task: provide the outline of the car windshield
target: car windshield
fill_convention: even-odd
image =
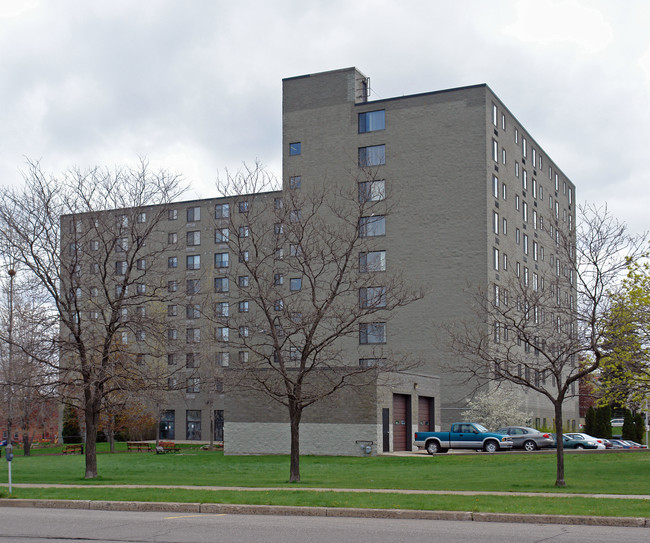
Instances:
[[[489,430],[483,426],[479,424],[474,424],[475,428],[481,433],[485,433],[489,432]]]

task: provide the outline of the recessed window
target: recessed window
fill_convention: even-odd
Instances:
[[[137,223],[145,223],[146,221],[146,212],[139,212],[137,216]]]
[[[168,211],[168,220],[177,220],[178,218],[178,210],[176,209],[171,209],[169,210]]]
[[[240,326],[239,329],[239,336],[243,338],[245,338],[249,337],[249,327],[247,326]]]
[[[301,153],[301,142],[294,142],[289,144],[289,153],[291,156],[300,155]]]
[[[497,141],[493,139],[492,142],[492,156],[494,161],[497,162],[498,162],[499,159],[498,154],[498,143]]]
[[[386,271],[386,251],[371,251],[369,252],[361,252],[359,258],[359,271],[362,273]]]
[[[381,145],[362,147],[358,149],[358,159],[359,167],[371,167],[385,164],[385,145]]]
[[[186,240],[187,246],[196,246],[200,245],[200,231],[191,231],[186,233]]]
[[[176,353],[168,353],[167,356],[167,361],[168,365],[176,365],[178,362],[178,354]]]
[[[495,127],[499,125],[497,123],[498,121],[498,114],[497,105],[493,103],[492,104],[492,122]]]
[[[229,253],[225,252],[223,253],[215,253],[215,267],[218,268],[227,268],[229,265]]]
[[[91,251],[95,251],[99,250],[99,241],[97,240],[91,240],[90,243],[90,249]],[[571,203],[570,201],[569,203]]]
[[[300,245],[301,244],[290,244],[290,256],[295,257],[301,256],[302,254],[302,249]]]
[[[274,285],[278,286],[283,284],[283,274],[279,273],[276,273],[274,276]]]
[[[178,289],[178,282],[174,280],[172,281],[168,281],[168,292],[176,292]]]
[[[186,258],[186,268],[189,270],[199,270],[200,268],[200,255],[187,255]]]
[[[168,268],[177,268],[178,266],[178,258],[175,256],[171,257],[168,257]]]
[[[249,210],[249,202],[246,200],[242,201],[241,200],[238,204],[238,207],[239,213],[247,213]]]
[[[290,213],[290,222],[293,223],[297,223],[301,221],[302,217],[302,215],[301,210],[292,210]]]
[[[167,316],[169,317],[173,317],[177,316],[178,312],[178,306],[176,305],[168,305],[167,308]]]
[[[282,311],[284,308],[284,301],[281,299],[277,299],[279,300],[275,300],[274,305],[274,310],[277,311]]]
[[[127,262],[125,261],[117,261],[115,264],[115,274],[118,275],[125,275],[127,270]]]
[[[302,287],[302,279],[300,278],[291,278],[290,281],[290,290],[293,291],[300,291]]]
[[[137,294],[142,295],[146,293],[146,284],[142,283],[138,283],[136,286],[136,290]]]
[[[386,287],[381,286],[377,287],[367,287],[359,289],[359,302],[361,308],[378,308],[386,306]]]
[[[220,293],[225,293],[229,292],[229,281],[227,277],[217,277],[214,281],[214,286],[215,292]]]
[[[249,227],[247,226],[240,226],[239,229],[239,237],[241,238],[245,238],[249,237]]]
[[[240,313],[245,312],[249,312],[249,301],[245,300],[244,301],[240,301],[238,304],[238,309]]]
[[[168,244],[175,244],[178,242],[178,238],[177,233],[168,233]]]
[[[167,336],[168,340],[173,341],[178,339],[178,330],[176,329],[168,329],[167,332]]]
[[[279,210],[283,208],[283,199],[281,198],[274,198],[274,208],[275,210]]]
[[[227,302],[219,302],[215,304],[215,316],[220,317],[228,317],[229,315],[229,303]]]
[[[499,198],[499,191],[498,187],[499,185],[499,181],[497,176],[493,175],[492,178],[492,193],[495,198]]]
[[[493,266],[496,271],[500,270],[499,269],[499,260],[500,256],[499,255],[499,251],[497,248],[493,248]]]
[[[194,393],[199,393],[200,389],[200,380],[197,376],[193,378],[188,378],[187,383],[186,392],[191,394]],[[198,422],[188,422],[187,427],[187,439],[201,439],[196,437],[196,432],[198,427],[198,435],[200,436],[200,418]],[[197,415],[193,415],[198,412],[195,410],[190,411],[189,409],[186,413],[188,420],[193,417],[197,417]]]
[[[116,252],[128,252],[129,242],[128,238],[118,238],[116,241]]]
[[[249,286],[249,278],[248,274],[243,276],[239,276],[238,279],[238,286],[241,288],[245,288]]]
[[[201,339],[200,328],[187,328],[186,331],[186,342],[189,343],[199,343]]]
[[[359,344],[379,344],[386,343],[386,323],[361,323],[359,326]]]
[[[227,218],[229,217],[229,204],[216,204],[215,207],[215,217],[216,219]]]
[[[368,112],[360,113],[358,117],[358,129],[359,133],[363,133],[385,129],[385,110],[380,110]]]
[[[274,232],[276,235],[280,235],[284,233],[283,223],[275,223],[274,226]]]
[[[385,235],[385,216],[380,216],[361,217],[359,224],[359,232],[361,237],[368,237],[381,236]]]
[[[229,229],[227,228],[219,228],[215,230],[215,243],[227,243],[229,240]]]
[[[201,308],[200,304],[191,304],[186,306],[186,318],[189,319],[196,319],[200,318],[201,314]]]
[[[359,182],[358,187],[358,195],[360,204],[373,201],[380,201],[385,199],[385,180],[374,180],[372,181]]]
[[[146,260],[142,258],[137,260],[136,266],[138,270],[142,271],[146,270]]]
[[[522,171],[522,188],[523,190],[527,190],[527,172],[524,168]]]
[[[524,158],[527,157],[527,141],[525,137],[522,137],[522,154]]]
[[[191,207],[187,208],[187,222],[195,222],[200,221],[200,207],[196,206],[198,207]]]
[[[243,251],[239,253],[239,262],[248,262],[249,260],[249,251]]]
[[[217,363],[220,367],[228,367],[229,365],[229,353],[227,352],[218,352],[217,355],[216,359]]]
[[[291,176],[289,180],[289,188],[293,190],[302,188],[301,187],[301,176]]]
[[[497,212],[493,212],[493,232],[498,235],[499,233],[499,215]]]
[[[187,288],[187,293],[190,294],[197,294],[200,292],[201,288],[201,280],[199,279],[188,279],[186,284]]]

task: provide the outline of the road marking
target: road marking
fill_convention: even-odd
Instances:
[[[207,514],[202,514],[186,515],[182,516],[164,517],[165,520],[175,519],[190,518],[208,516],[226,516],[226,514],[209,514],[205,513]]]

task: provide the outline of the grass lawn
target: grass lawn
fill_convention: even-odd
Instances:
[[[14,488],[13,497],[32,498],[247,503],[356,507],[515,512],[523,513],[574,514],[623,516],[650,516],[650,501],[616,499],[471,496],[449,496],[350,493],[343,490],[351,488],[372,489],[466,490],[650,495],[650,451],[597,454],[567,453],[565,460],[567,488],[555,488],[555,456],[551,454],[442,455],[433,457],[325,457],[305,456],[301,458],[301,483],[288,485],[289,461],[288,456],[224,456],[221,451],[204,451],[189,447],[180,454],[157,455],[150,453],[98,454],[99,478],[91,481],[84,480],[84,458],[80,455],[15,457],[12,466],[12,483],[44,483],[81,484],[88,488],[78,489]],[[94,484],[122,485],[127,484],[261,487],[278,488],[270,491],[222,491],[170,489],[116,489],[92,488]],[[302,488],[310,487],[342,489],[338,492],[286,491],[280,487]],[[7,482],[7,472],[4,461],[0,466],[0,482]],[[0,495],[8,496],[4,488]]]

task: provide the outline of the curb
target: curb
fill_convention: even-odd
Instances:
[[[552,524],[650,528],[650,518],[634,517],[591,517],[587,516],[491,513],[448,511],[346,508],[286,506],[200,503],[111,501],[10,499],[2,498],[0,502],[0,507],[24,507],[66,509],[121,511],[222,514],[244,514],[294,516],[313,516],[428,520],[443,520],[540,524]]]

